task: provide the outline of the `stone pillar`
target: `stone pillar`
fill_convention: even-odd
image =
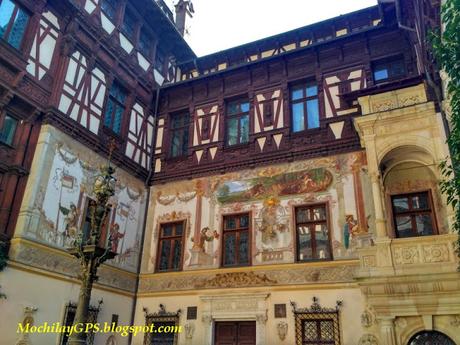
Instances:
[[[384,318],[379,320],[380,330],[380,332],[382,344],[389,345],[397,345],[395,332],[394,319],[392,318]]]
[[[266,343],[266,327],[267,315],[265,314],[258,314],[260,315],[256,315],[256,344],[259,345],[265,345]]]
[[[376,230],[377,240],[382,239],[388,238],[385,219],[381,194],[380,179],[379,173],[375,172],[370,175],[372,183],[372,190],[375,212],[375,216]]]
[[[203,333],[204,338],[203,339],[203,344],[206,345],[212,345],[213,341],[212,336],[212,316],[210,315],[204,315],[202,316],[203,328],[204,332]]]

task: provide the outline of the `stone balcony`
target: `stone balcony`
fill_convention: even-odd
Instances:
[[[455,249],[455,242],[458,235],[454,234],[439,235],[394,239],[387,238],[379,241],[373,246],[366,247],[359,249],[359,257],[360,267],[355,277],[359,278],[384,277],[398,276],[425,275],[445,273],[453,273],[457,271],[459,264],[458,258]]]

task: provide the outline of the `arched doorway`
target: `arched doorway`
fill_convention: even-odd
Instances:
[[[413,336],[407,345],[456,345],[449,337],[442,333],[435,331],[422,331]]]

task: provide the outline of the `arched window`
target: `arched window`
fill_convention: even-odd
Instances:
[[[442,333],[435,331],[422,331],[413,336],[407,345],[456,345],[449,337]]]

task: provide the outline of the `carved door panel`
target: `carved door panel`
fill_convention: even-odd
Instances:
[[[256,323],[250,321],[248,322],[217,322],[215,326],[215,345],[256,345]]]

